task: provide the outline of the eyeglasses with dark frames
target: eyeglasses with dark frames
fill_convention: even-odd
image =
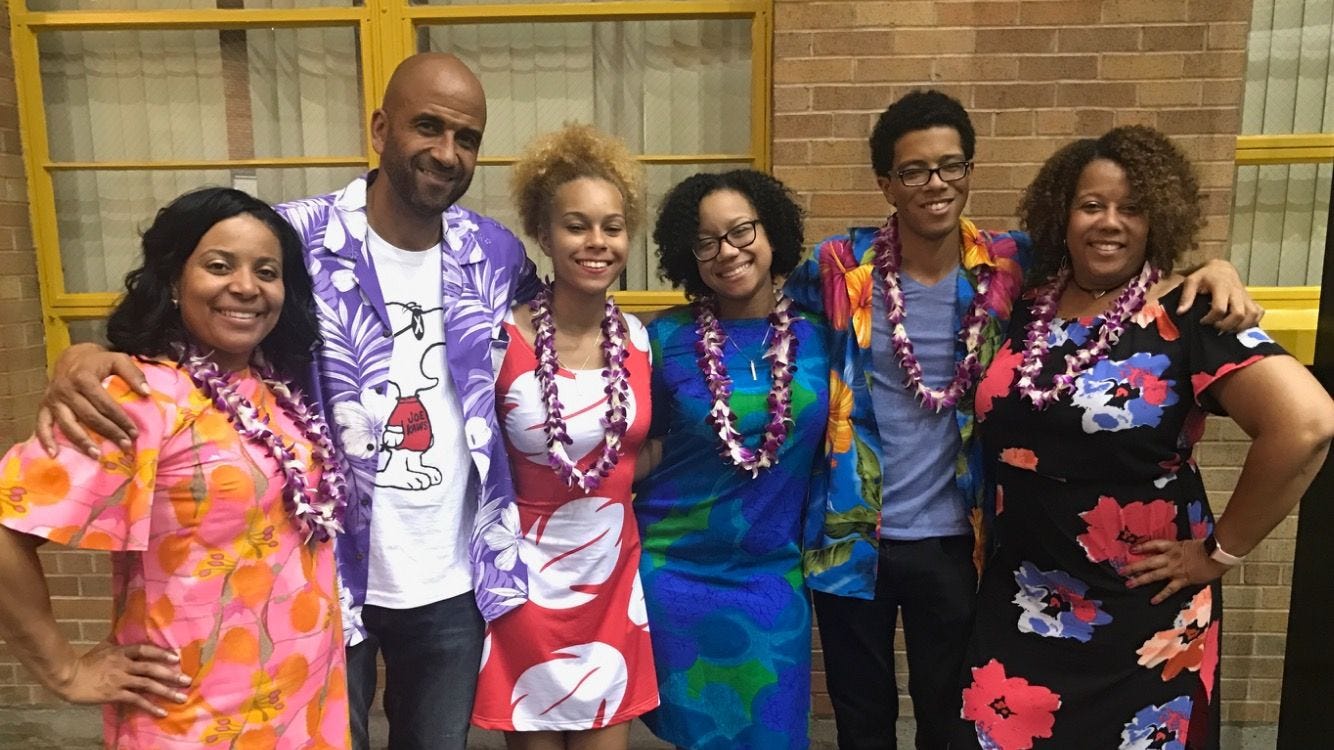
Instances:
[[[739,250],[749,246],[753,243],[757,235],[756,226],[760,223],[760,219],[754,219],[736,225],[723,234],[716,236],[698,237],[693,247],[692,251],[697,260],[703,262],[711,260],[719,254],[723,241]]]
[[[960,180],[969,174],[973,166],[972,161],[960,161],[940,165],[934,168],[918,167],[912,167],[901,169],[895,173],[903,185],[909,187],[915,187],[927,185],[931,181],[932,175],[939,176],[943,182],[950,183]]]

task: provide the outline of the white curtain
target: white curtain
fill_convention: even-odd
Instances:
[[[658,155],[745,154],[750,152],[750,22],[746,20],[689,20],[435,26],[422,29],[419,49],[453,52],[478,72],[488,95],[488,120],[482,152],[486,156],[513,157],[532,137],[556,129],[566,122],[589,122],[623,139],[633,153]],[[644,227],[633,240],[624,289],[661,289],[648,237],[660,198],[674,183],[696,172],[730,167],[689,164],[649,167],[649,209]],[[519,225],[508,191],[509,168],[484,167],[462,202],[517,229]],[[529,251],[545,274],[549,265],[529,240]]]
[[[225,36],[217,30],[44,32],[39,36],[40,64],[50,150],[53,161],[165,161],[313,155],[356,155],[364,153],[363,118],[355,32],[350,28],[285,30],[259,29]],[[72,292],[120,290],[124,274],[139,258],[138,237],[158,208],[182,192],[204,185],[234,185],[273,201],[334,189],[358,169],[276,169],[236,171],[214,169],[177,171],[58,171],[54,173],[57,221],[66,288]],[[185,0],[170,2],[171,7],[214,8],[214,0]],[[164,0],[125,0],[126,7],[159,8]],[[310,1],[277,0],[260,7],[311,5]],[[49,0],[52,7],[75,8],[74,1]],[[227,54],[244,61],[244,65],[223,66]],[[250,100],[237,106],[238,92]]]
[[[1249,54],[1241,133],[1248,134],[1334,133],[1334,16],[1334,0],[1255,0],[1248,49]],[[1232,260],[1249,284],[1256,285],[1319,285],[1321,277],[1333,166],[1326,164],[1247,166],[1238,167],[1232,235]]]

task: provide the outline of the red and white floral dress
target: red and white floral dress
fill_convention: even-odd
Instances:
[[[628,371],[630,380],[629,421],[619,464],[592,494],[567,486],[548,465],[544,426],[546,417],[537,380],[535,352],[509,319],[504,325],[510,341],[497,379],[498,414],[504,430],[517,494],[517,519],[506,519],[505,526],[518,528],[522,536],[513,551],[528,566],[528,602],[488,625],[472,722],[482,728],[510,731],[559,731],[595,729],[627,721],[659,705],[648,625],[639,574],[640,540],[630,502],[635,460],[649,426],[650,361],[647,334],[639,320],[626,314]],[[583,470],[601,453],[606,402],[602,369],[558,371],[557,385],[572,444],[567,451]]]
[[[996,549],[982,578],[963,688],[962,726],[951,747],[1011,750],[1074,748],[1193,750],[1217,747],[1219,630],[1222,611],[1218,583],[1186,587],[1155,606],[1149,601],[1162,587],[1161,583],[1130,589],[1119,569],[1144,557],[1132,551],[1136,543],[1150,539],[1199,539],[1209,534],[1213,518],[1192,449],[1202,433],[1206,410],[1218,411],[1209,389],[1223,376],[1283,351],[1258,328],[1224,335],[1200,322],[1210,303],[1201,297],[1186,314],[1176,314],[1181,292],[1178,288],[1138,312],[1106,357],[1075,378],[1074,389],[1041,412],[1020,396],[1016,381],[1031,304],[1018,304],[1006,340],[976,391],[976,414],[988,456],[996,460]],[[1065,357],[1098,333],[1099,319],[1054,321],[1037,386],[1045,389],[1065,367]]]

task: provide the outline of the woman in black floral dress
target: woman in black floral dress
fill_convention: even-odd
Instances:
[[[1104,748],[1180,750],[1217,747],[1220,576],[1249,552],[1291,510],[1323,461],[1334,427],[1334,404],[1314,379],[1258,328],[1222,334],[1200,322],[1209,311],[1207,300],[1178,311],[1181,293],[1171,267],[1192,242],[1201,217],[1197,184],[1188,162],[1166,137],[1148,128],[1128,127],[1066,146],[1047,162],[1025,196],[1020,213],[1035,242],[1038,287],[1014,312],[1009,337],[976,390],[977,417],[988,454],[996,460],[996,551],[984,575],[963,686],[963,720],[953,748]],[[1230,414],[1254,440],[1226,513],[1215,524],[1191,450],[1203,430],[1205,411]]]

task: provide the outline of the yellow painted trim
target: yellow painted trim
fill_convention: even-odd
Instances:
[[[61,316],[68,316],[75,315],[77,310],[87,310],[105,315],[110,312],[120,297],[120,292],[66,292],[53,296],[52,301],[53,306],[60,308]]]
[[[773,2],[763,2],[763,7],[756,11],[752,24],[751,47],[752,65],[752,87],[759,90],[752,90],[751,125],[751,148],[754,155],[753,168],[767,172],[772,170],[772,141],[770,137],[772,107],[773,41]]]
[[[426,22],[467,24],[577,21],[654,20],[731,17],[740,18],[756,15],[767,10],[772,0],[739,0],[665,1],[657,0],[623,1],[616,2],[589,2],[473,5],[460,6],[444,5],[408,5],[403,16],[420,26]]]
[[[673,306],[685,303],[685,295],[678,291],[620,291],[613,294],[619,306],[630,312],[648,312],[660,310]]]
[[[314,7],[305,9],[191,9],[148,11],[95,11],[15,12],[12,18],[15,23],[22,23],[34,31],[205,29],[239,29],[255,27],[277,28],[302,27],[351,26],[361,22],[368,11],[359,7],[338,8]]]
[[[39,167],[50,157],[39,64],[39,52],[35,33],[19,17],[11,18],[11,43],[15,62],[14,75],[18,105],[19,128],[27,176],[29,216],[34,243],[44,319],[47,323],[45,340],[48,362],[53,362],[57,354],[69,346],[68,328],[58,321],[52,302],[63,290],[63,273],[59,250],[58,230],[54,207],[54,189],[51,175]]]
[[[751,164],[755,159],[749,154],[693,154],[671,155],[654,154],[650,155],[640,155],[633,157],[639,162],[648,165],[683,165],[706,164]],[[479,157],[477,163],[482,166],[508,166],[517,162],[518,156],[508,156],[499,156]]]
[[[366,163],[369,168],[377,167],[380,161],[374,150],[370,123],[373,110],[379,106],[383,89],[381,82],[381,70],[383,66],[382,54],[376,41],[378,25],[372,22],[373,15],[368,12],[362,19],[359,25],[358,45],[360,53],[362,76],[362,98],[364,133],[363,151],[366,155]]]
[[[1248,293],[1267,310],[1261,324],[1264,330],[1301,362],[1308,365],[1313,363],[1321,289],[1316,286],[1298,287],[1248,287]]]
[[[1268,310],[1283,308],[1317,308],[1321,295],[1321,288],[1317,286],[1299,286],[1265,287],[1253,286],[1248,287],[1248,291],[1254,299]]]
[[[1286,135],[1238,135],[1235,159],[1238,166],[1334,162],[1334,134],[1313,133]]]
[[[261,168],[339,167],[348,166],[365,167],[368,158],[361,156],[333,156],[329,157],[285,157],[266,159],[230,159],[154,161],[85,161],[47,162],[41,167],[50,171],[73,171],[77,170],[112,171],[195,170]]]
[[[1334,133],[1300,133],[1298,134],[1261,134],[1239,135],[1237,139],[1238,148],[1296,148],[1319,147],[1334,147]]]

